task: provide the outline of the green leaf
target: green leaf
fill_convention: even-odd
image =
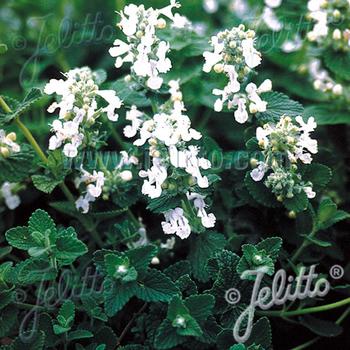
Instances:
[[[259,250],[265,250],[269,256],[272,260],[274,263],[277,259],[283,242],[282,238],[278,237],[270,237],[265,239],[257,244],[256,243],[256,248]]]
[[[33,175],[32,178],[33,183],[36,188],[41,191],[45,193],[50,194],[56,187],[58,185],[61,183],[61,180],[57,180],[51,177],[52,176],[42,175]]]
[[[3,157],[0,157],[0,170],[1,168],[0,177],[0,181],[19,182],[25,179],[36,169],[36,165],[34,163],[34,154],[31,148],[26,144],[22,144],[20,152],[12,154],[9,158],[4,159]]]
[[[175,328],[174,328],[169,320],[165,319],[160,325],[157,330],[154,343],[155,349],[163,350],[164,349],[170,349],[183,343],[186,339],[177,333]]]
[[[287,198],[283,200],[283,203],[287,209],[291,211],[295,211],[297,213],[306,210],[308,206],[309,202],[308,198],[305,192],[303,191],[301,192],[296,194],[291,198]]]
[[[7,114],[3,113],[0,114],[0,126],[1,126],[10,122],[17,117],[27,110],[36,102],[40,99],[42,98],[43,94],[40,88],[32,88],[25,97],[22,102],[20,102],[12,112]]]
[[[74,322],[75,314],[75,307],[74,303],[70,300],[66,300],[60,308],[57,318],[58,323],[57,323],[53,325],[54,333],[57,335],[64,333],[65,333],[70,330]]]
[[[160,271],[155,269],[149,269],[146,275],[142,278],[138,280],[138,287],[135,292],[135,293],[138,298],[148,302],[154,302],[159,301],[166,302],[171,300],[175,295],[179,294],[179,291],[175,284],[171,280],[170,278]]]
[[[68,341],[71,341],[79,339],[84,339],[93,337],[93,333],[89,332],[91,331],[79,329],[68,333],[67,338]]]
[[[324,241],[314,237],[310,237],[309,235],[304,235],[304,234],[300,236],[307,238],[305,239],[312,243],[316,245],[324,248],[331,247],[332,245],[332,243]]]
[[[152,259],[157,255],[158,249],[155,245],[147,245],[145,246],[144,246],[129,250],[126,252],[126,256],[130,259],[130,264],[139,272],[146,271]]]
[[[43,331],[39,330],[34,333],[30,331],[26,332],[23,332],[20,336],[16,338],[12,345],[12,349],[15,350],[40,350],[44,349],[45,338],[45,334]]]
[[[306,166],[302,169],[302,177],[304,181],[308,181],[312,182],[313,186],[313,188],[316,192],[322,190],[331,180],[332,176],[332,172],[330,168],[322,164],[314,163],[313,163]]]
[[[272,339],[271,328],[270,323],[267,317],[262,317],[254,324],[252,330],[251,335],[245,344],[248,346],[255,344],[258,344],[265,349],[272,349],[271,345]]]
[[[195,318],[197,322],[202,322],[206,320],[211,314],[215,303],[215,299],[212,295],[208,294],[203,294],[199,295],[194,295],[187,298],[184,303],[185,305],[188,309],[191,315]]]
[[[59,237],[56,241],[56,247],[54,251],[56,257],[59,261],[61,265],[68,265],[75,261],[79,257],[87,253],[88,249],[86,245],[81,241],[73,237],[69,237],[67,234],[63,237]]]
[[[334,337],[338,336],[343,332],[343,328],[341,326],[329,321],[323,320],[320,319],[310,315],[305,315],[299,318],[301,324],[317,335],[324,337]]]
[[[327,125],[346,124],[350,124],[350,117],[348,111],[335,110],[334,105],[313,105],[305,108],[303,116],[307,118],[310,117],[314,117],[318,125]]]
[[[260,204],[264,206],[274,208],[280,206],[280,204],[276,199],[275,195],[265,186],[263,182],[257,182],[252,179],[250,175],[250,172],[247,172],[244,181],[250,195]]]
[[[56,226],[54,222],[47,212],[43,210],[39,209],[32,214],[32,215],[29,220],[28,226],[30,234],[37,231],[43,234],[46,230],[50,230],[52,235],[57,234]]]
[[[291,117],[295,117],[299,115],[302,115],[303,111],[303,106],[299,103],[290,99],[287,95],[277,92],[266,92],[268,93],[261,94],[261,98],[267,102],[267,111],[263,112],[257,114],[257,118],[262,121],[266,123],[267,122],[271,122],[278,121],[282,115],[286,115]]]
[[[117,312],[121,310],[124,306],[135,294],[136,287],[136,283],[134,282],[125,283],[123,284],[108,278],[104,280],[103,288],[104,306],[105,312],[109,317],[113,317]]]
[[[209,275],[206,269],[206,263],[210,258],[214,256],[216,252],[221,250],[225,247],[226,241],[224,235],[216,232],[211,231],[207,231],[195,236],[190,243],[190,252],[188,258],[191,264],[193,271],[194,276],[201,281],[206,281],[209,279]]]
[[[337,205],[329,198],[325,198],[321,201],[317,214],[317,224],[320,230],[321,229],[326,229],[338,222],[350,218],[350,214],[346,212],[341,210],[337,210]]]
[[[9,244],[14,247],[20,249],[27,250],[36,245],[36,244],[32,237],[31,236],[27,227],[16,227],[8,230],[5,234],[6,239]]]
[[[325,63],[328,68],[334,73],[343,79],[350,80],[350,73],[349,69],[350,63],[350,55],[348,52],[336,51],[330,49],[326,51],[325,50],[324,57]]]
[[[18,283],[26,285],[27,284],[32,284],[38,282],[48,281],[56,279],[57,271],[51,267],[48,261],[44,259],[31,258],[22,262],[15,267],[16,276]]]

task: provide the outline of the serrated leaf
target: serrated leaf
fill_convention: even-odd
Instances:
[[[262,99],[267,102],[267,111],[263,112],[257,114],[257,118],[262,121],[266,123],[266,122],[270,122],[279,121],[281,116],[286,115],[291,117],[295,117],[299,115],[302,115],[303,111],[303,106],[299,103],[291,99],[286,95],[282,93],[276,92],[268,92],[260,95]]]
[[[15,182],[19,182],[25,179],[36,169],[36,165],[34,162],[34,153],[27,144],[22,144],[20,152],[12,154],[9,158],[4,159],[3,157],[0,157],[0,166],[1,170],[0,175],[0,182],[4,181]]]
[[[56,187],[58,185],[61,183],[61,180],[57,180],[49,176],[43,175],[33,175],[32,178],[33,183],[36,188],[41,191],[45,193],[50,194]]]
[[[305,192],[303,190],[302,192],[295,194],[292,198],[288,198],[284,199],[283,203],[287,209],[291,211],[295,211],[297,213],[306,210],[308,206],[309,202],[308,198]]]
[[[221,250],[225,247],[226,241],[224,235],[216,232],[211,231],[207,231],[195,236],[191,241],[190,246],[190,252],[188,258],[191,264],[193,270],[193,274],[198,280],[202,281],[206,281],[210,278],[208,272],[206,269],[206,264],[209,259],[214,256],[216,252]]]
[[[130,260],[130,264],[139,272],[146,271],[151,261],[156,255],[158,250],[156,246],[154,245],[148,245],[144,246],[129,250],[125,253],[126,255]]]
[[[36,244],[32,237],[31,236],[27,227],[16,227],[8,230],[5,234],[6,239],[9,244],[14,247],[20,249],[27,250],[36,245]]]
[[[117,312],[121,310],[124,306],[135,294],[136,286],[136,282],[131,282],[123,284],[108,278],[104,280],[103,288],[104,304],[105,313],[110,317],[113,317]]]
[[[312,182],[313,186],[313,188],[316,192],[322,190],[331,180],[332,176],[332,172],[330,168],[325,165],[316,163],[313,163],[306,166],[302,169],[302,177],[304,181],[308,181]]]
[[[211,314],[215,303],[215,299],[212,295],[208,294],[202,294],[200,295],[194,295],[187,298],[184,302],[185,305],[188,309],[192,317],[194,317],[197,321],[198,322],[202,322],[206,320]]]
[[[163,350],[168,349],[174,348],[174,347],[179,345],[185,341],[186,339],[177,333],[175,328],[174,328],[169,320],[165,319],[158,328],[156,334],[154,343],[155,349]]]
[[[29,232],[32,233],[36,231],[43,233],[47,230],[50,230],[52,234],[56,234],[57,233],[56,226],[54,222],[50,216],[46,211],[39,209],[38,208],[31,216],[28,223]]]
[[[324,53],[324,58],[326,66],[334,73],[340,77],[341,78],[348,80],[350,80],[350,73],[349,69],[350,63],[350,55],[348,52],[344,52],[342,51],[336,52],[330,49]]]
[[[135,294],[138,298],[148,302],[153,302],[160,301],[164,302],[169,301],[176,295],[180,292],[172,280],[160,271],[155,269],[149,269],[146,275],[142,278],[138,280],[138,287],[135,291]]]
[[[66,265],[70,264],[76,260],[80,256],[84,255],[88,250],[86,245],[81,241],[73,237],[69,237],[68,235],[64,235],[64,237],[60,237],[55,241],[56,246],[54,251],[55,253],[55,257],[59,260],[61,265]]]
[[[15,267],[16,272],[16,276],[18,283],[26,285],[27,284],[32,284],[38,282],[53,280],[56,278],[57,272],[54,268],[51,267],[48,261],[44,259],[31,258],[22,262]]]
[[[304,111],[303,116],[307,118],[310,117],[314,117],[318,125],[327,125],[346,124],[350,124],[350,117],[348,111],[343,111],[335,110],[333,105],[313,105],[305,108]]]
[[[244,183],[248,190],[250,195],[260,204],[264,206],[274,208],[280,206],[280,204],[276,199],[276,198],[272,192],[266,187],[262,181],[261,182],[257,182],[252,179],[249,172],[248,172],[245,177]]]

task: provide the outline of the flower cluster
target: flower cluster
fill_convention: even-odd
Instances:
[[[99,197],[101,196],[103,187],[105,182],[105,176],[103,172],[94,170],[92,174],[82,168],[81,169],[81,176],[75,179],[75,185],[78,189],[83,183],[86,189],[86,193],[78,198],[76,202],[76,208],[81,211],[85,214],[89,212],[90,203],[95,201]]]
[[[80,176],[75,179],[75,185],[77,189],[81,189],[84,194],[79,197],[76,202],[76,208],[86,215],[90,208],[90,203],[95,202],[97,198],[101,197],[105,200],[108,200],[111,193],[115,192],[120,184],[128,182],[133,179],[133,174],[130,166],[138,164],[138,159],[134,156],[129,156],[126,151],[121,151],[121,157],[119,162],[112,171],[108,170],[104,167],[103,171],[99,171],[95,170],[91,173],[85,170],[81,166],[80,171]]]
[[[144,178],[142,193],[152,199],[159,198],[164,192],[171,192],[176,190],[180,181],[185,182],[184,191],[196,186],[200,188],[205,189],[209,187],[209,179],[203,172],[211,167],[210,161],[200,156],[200,147],[188,143],[193,140],[199,140],[202,135],[191,127],[190,118],[185,114],[185,109],[178,81],[171,80],[169,84],[170,99],[166,103],[159,107],[159,111],[151,118],[133,106],[127,115],[127,119],[131,121],[131,125],[126,126],[124,130],[125,137],[134,137],[138,132],[139,138],[134,141],[134,145],[141,146],[148,144],[149,153],[153,163],[148,169],[139,171],[140,177]],[[165,213],[166,221],[162,223],[163,231],[168,234],[176,233],[180,238],[187,238],[191,231],[189,221],[186,217],[183,208],[178,207]],[[204,227],[213,227],[216,219],[212,213],[209,218],[204,209],[205,205],[202,197],[198,195],[198,200],[193,204],[198,210],[198,215]],[[190,197],[195,200],[194,196]]]
[[[264,157],[263,161],[254,161],[256,167],[251,172],[251,176],[254,181],[261,181],[269,172],[265,181],[265,185],[270,188],[280,202],[287,198],[293,198],[295,194],[299,193],[303,191],[307,194],[308,198],[312,198],[316,195],[312,190],[312,184],[303,182],[297,166],[298,160],[305,164],[310,164],[312,161],[312,154],[316,154],[318,150],[317,145],[317,141],[311,138],[310,134],[317,126],[314,118],[310,117],[305,124],[301,116],[296,117],[296,121],[299,125],[294,124],[289,116],[282,116],[279,122],[274,125],[270,124],[266,124],[262,127],[257,127],[256,136]]]
[[[96,82],[98,76],[87,67],[73,69],[64,74],[65,80],[61,79],[51,79],[49,83],[45,86],[45,93],[50,95],[55,93],[61,97],[59,103],[55,102],[49,106],[48,112],[53,113],[58,107],[59,111],[59,118],[52,123],[52,130],[55,134],[50,138],[49,145],[49,149],[54,150],[63,146],[63,151],[66,156],[72,158],[76,157],[78,153],[78,148],[85,143],[92,142],[86,135],[91,127],[101,115],[103,113],[107,113],[108,119],[115,122],[119,117],[115,110],[121,108],[122,102],[114,90],[100,90]],[[98,109],[97,97],[102,97],[108,105]]]
[[[17,184],[10,183],[8,182],[4,182],[0,188],[0,198],[4,198],[3,199],[6,205],[10,210],[14,210],[15,209],[19,206],[21,202],[20,197],[16,194],[14,193],[16,189],[17,185]]]
[[[145,9],[144,5],[137,6],[133,4],[126,6],[120,14],[121,18],[119,26],[127,38],[126,43],[119,39],[115,39],[114,46],[109,51],[110,55],[116,58],[115,67],[119,68],[126,62],[131,63],[131,76],[134,76],[139,82],[147,85],[150,89],[157,90],[162,86],[163,80],[160,76],[161,73],[166,73],[171,69],[172,65],[170,60],[167,56],[170,46],[166,41],[160,40],[157,36],[157,29],[162,29],[166,27],[166,20],[162,16],[171,19],[175,27],[183,27],[187,25],[186,18],[178,14],[174,15],[171,10],[180,6],[175,0],[171,0],[171,4],[165,8],[159,9],[155,9],[151,8]]]
[[[220,96],[216,101],[214,107],[215,111],[221,111],[225,103],[229,109],[235,109],[234,116],[235,120],[240,123],[245,123],[249,117],[247,106],[251,114],[266,111],[267,103],[261,99],[260,94],[272,90],[272,84],[269,79],[265,80],[258,88],[255,83],[250,83],[243,89],[243,84],[246,80],[249,73],[261,63],[261,54],[254,48],[254,39],[255,35],[254,31],[250,30],[245,31],[244,25],[240,25],[239,27],[235,27],[230,30],[226,30],[219,33],[211,38],[211,44],[214,50],[213,52],[204,52],[205,63],[202,69],[206,72],[210,72],[213,68],[216,73],[223,73],[228,77],[229,81],[223,90],[217,89],[212,90],[214,95]]]
[[[12,132],[8,134],[2,129],[0,129],[0,154],[3,158],[7,158],[13,154],[13,153],[17,153],[20,152],[20,146],[15,142],[16,140],[16,133]]]
[[[331,46],[337,50],[350,50],[350,24],[348,20],[350,13],[350,4],[348,0],[308,0],[308,18],[314,22],[313,29],[306,34],[309,41],[318,43],[318,44],[326,47]]]
[[[343,92],[343,86],[340,84],[335,82],[330,76],[327,70],[322,68],[320,59],[312,59],[308,65],[308,71],[313,82],[314,89],[324,92],[330,92],[335,95],[341,95]]]

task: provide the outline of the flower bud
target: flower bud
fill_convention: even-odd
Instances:
[[[340,11],[337,9],[336,8],[333,12],[333,15],[335,19],[339,19],[341,15]]]
[[[161,19],[158,19],[156,27],[159,29],[164,29],[166,26],[166,22],[163,18],[159,18]]]
[[[12,132],[10,133],[6,136],[8,140],[9,139],[11,141],[15,142],[17,138],[16,133]]]
[[[124,81],[127,83],[131,82],[132,78],[131,75],[127,75],[124,77]]]
[[[277,201],[282,202],[283,202],[284,198],[282,195],[280,195],[276,197]]]
[[[254,158],[251,158],[250,160],[250,164],[252,168],[256,168],[258,164],[258,160]]]
[[[335,29],[333,32],[332,36],[334,40],[340,40],[342,38],[342,34],[340,30],[339,29]]]
[[[296,217],[296,212],[294,211],[289,211],[288,213],[288,217],[291,219],[295,219]]]
[[[217,63],[214,67],[214,71],[217,73],[222,73],[224,69],[223,64],[218,63],[218,65]]]
[[[136,32],[136,37],[140,39],[141,38],[142,38],[144,34],[143,31],[140,30]]]
[[[160,261],[158,257],[153,257],[151,261],[151,264],[154,265],[159,265],[160,263]]]
[[[126,182],[131,181],[133,177],[132,172],[129,170],[125,170],[120,173],[120,175],[121,179]]]
[[[342,95],[343,91],[343,88],[341,84],[336,84],[333,88],[332,90],[333,94],[338,95],[336,96]]]
[[[8,148],[6,147],[0,147],[0,151],[1,155],[5,158],[8,158],[10,156],[10,152]]]

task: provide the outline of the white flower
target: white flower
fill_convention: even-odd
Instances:
[[[92,174],[85,170],[81,167],[81,171],[82,175],[75,179],[75,185],[78,189],[82,183],[86,185],[86,194],[79,197],[76,203],[76,209],[81,210],[85,215],[89,210],[89,203],[94,202],[97,198],[101,196],[103,187],[105,182],[105,177],[103,172],[94,170]]]
[[[297,51],[302,47],[303,42],[300,36],[298,35],[296,35],[293,40],[288,40],[284,42],[281,48],[283,52],[289,53]]]
[[[191,232],[191,227],[190,227],[188,219],[184,216],[184,213],[182,208],[176,208],[168,211],[164,213],[165,219],[166,220],[161,223],[163,230],[165,234],[175,234],[181,238],[181,239],[185,239],[188,238]]]
[[[116,97],[116,92],[112,90],[101,90],[96,93],[99,95],[103,98],[108,102],[108,106],[104,108],[103,107],[103,111],[107,112],[108,119],[112,121],[117,121],[118,119],[118,114],[115,113],[115,110],[121,108],[122,104],[122,103],[121,99],[117,96]]]
[[[257,167],[256,168],[252,170],[250,174],[253,180],[257,182],[262,180],[264,178],[266,171],[268,168],[267,164],[266,164],[263,162],[259,162]]]
[[[12,192],[15,186],[15,184],[10,183],[6,181],[7,182],[4,182],[0,189],[0,194],[2,198],[3,196],[6,205],[10,210],[14,210],[15,209],[19,206],[21,202],[20,198],[17,194],[13,194]]]
[[[126,112],[126,120],[127,120],[131,121],[132,125],[127,125],[124,129],[124,135],[129,138],[134,137],[139,129],[143,122],[143,120],[139,117],[143,117],[143,113],[139,111],[135,105],[133,105],[130,110]]]
[[[304,190],[306,194],[309,199],[315,198],[316,194],[316,192],[314,192],[311,186],[308,186],[304,187]]]
[[[198,210],[197,215],[201,220],[202,225],[207,228],[211,228],[215,226],[216,218],[214,214],[212,213],[207,213],[205,209],[206,205],[204,200],[205,196],[203,196],[197,193],[193,193],[189,194],[188,192],[187,196],[189,200],[193,200],[194,207]]]
[[[267,103],[261,99],[259,95],[259,91],[256,85],[253,83],[249,83],[246,88],[247,95],[249,100],[251,101],[250,108],[250,109],[252,113],[257,112],[264,112],[266,111]],[[270,87],[269,83],[263,83],[262,89],[260,91],[264,91],[265,89]]]
[[[270,7],[265,7],[262,14],[262,19],[266,24],[272,31],[279,31],[283,28],[283,24],[280,22],[275,13]]]
[[[280,6],[282,2],[282,0],[264,0],[266,5],[271,8],[276,8]]]
[[[261,56],[259,52],[254,48],[254,40],[251,38],[247,38],[242,41],[243,56],[248,67],[253,68],[261,64]]]
[[[149,179],[144,181],[142,188],[142,193],[149,196],[152,199],[160,197],[162,192],[162,185],[167,178],[167,171],[166,167],[162,165],[160,158],[153,158],[153,164],[151,168],[146,171],[142,169],[139,173],[140,177]]]
[[[204,0],[203,2],[203,6],[205,11],[210,14],[212,14],[218,11],[219,5],[218,0]]]
[[[214,35],[211,39],[211,43],[214,49],[214,52],[204,51],[203,55],[205,59],[205,63],[203,67],[203,71],[208,73],[212,70],[213,66],[222,60],[222,52],[224,48],[224,43],[220,43],[218,37]]]
[[[235,120],[239,123],[243,124],[244,123],[248,120],[249,116],[246,107],[246,99],[244,98],[238,98],[236,102],[238,107],[236,111],[234,113]]]
[[[59,119],[54,121],[52,125],[52,130],[55,134],[49,139],[49,149],[54,150],[63,146],[63,151],[66,156],[72,158],[77,157],[79,147],[82,145],[85,137],[85,130],[95,124],[95,120],[103,113],[106,112],[109,120],[115,121],[119,118],[115,110],[121,108],[122,102],[114,90],[99,90],[99,86],[95,83],[96,75],[87,67],[73,69],[64,74],[65,80],[51,79],[45,88],[45,92],[49,94],[56,93],[60,98],[59,103],[55,102],[48,107],[48,112],[53,113],[57,108],[60,109],[59,114]],[[96,97],[101,96],[108,104],[106,107],[98,108]]]

